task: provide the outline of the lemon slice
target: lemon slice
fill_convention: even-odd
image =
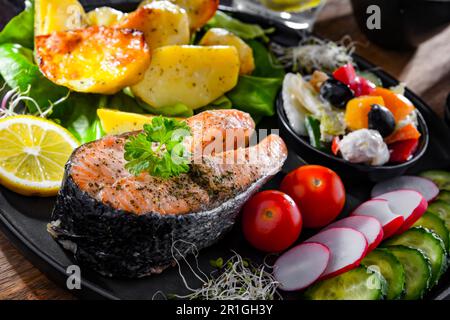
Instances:
[[[124,112],[116,110],[110,109],[98,109],[97,114],[100,120],[101,125],[106,134],[113,135],[140,130],[144,129],[143,128],[144,124],[149,124],[155,116]]]
[[[72,134],[62,127],[51,121],[32,116],[13,116],[0,120],[0,183],[11,190],[27,196],[52,196],[56,194],[60,187],[64,172],[64,166],[73,151],[79,144]]]

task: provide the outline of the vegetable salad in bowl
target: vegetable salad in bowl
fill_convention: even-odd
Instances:
[[[419,131],[418,112],[414,105],[404,95],[404,89],[402,85],[390,88],[384,88],[380,78],[369,72],[356,71],[350,57],[349,62],[328,73],[316,69],[311,75],[304,76],[299,73],[288,73],[284,79],[282,94],[284,111],[291,127],[298,135],[309,138],[310,145],[319,150],[341,158],[351,163],[373,166],[393,165],[405,163],[414,158],[423,132]]]

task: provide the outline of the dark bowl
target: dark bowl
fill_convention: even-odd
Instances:
[[[401,49],[417,47],[421,43],[439,32],[450,23],[450,1],[446,0],[351,0],[355,18],[360,28],[372,42],[384,47],[394,49]],[[369,29],[367,25],[368,18],[373,15],[373,11],[368,12],[368,7],[373,5],[378,6],[380,10],[380,19],[381,25],[379,29]]]
[[[418,111],[418,116],[419,130],[422,134],[418,149],[412,159],[404,163],[395,165],[372,166],[361,164],[355,164],[347,161],[342,158],[333,155],[322,151],[312,146],[307,137],[303,137],[294,132],[290,125],[285,112],[283,104],[283,99],[280,93],[277,100],[277,111],[281,136],[286,142],[305,162],[309,163],[322,165],[330,168],[338,173],[342,178],[354,181],[361,181],[368,180],[372,182],[376,182],[403,175],[407,170],[417,163],[427,150],[429,139],[429,134],[427,125],[422,115]]]

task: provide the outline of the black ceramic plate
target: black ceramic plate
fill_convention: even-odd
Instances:
[[[76,263],[52,239],[46,231],[46,227],[54,202],[53,198],[48,199],[24,197],[0,187],[0,228],[18,249],[33,263],[50,278],[63,287],[66,287],[66,271],[67,267]],[[166,294],[183,294],[187,292],[178,273],[178,268],[171,268],[161,274],[134,280],[105,278],[87,269],[81,269],[82,275],[82,290],[73,290],[73,294],[83,298],[130,299],[152,299],[156,293],[160,291]],[[430,129],[430,145],[427,153],[422,160],[412,171],[416,172],[424,169],[445,167],[450,165],[450,131],[444,124],[420,99],[408,91],[408,95],[419,108],[427,122]],[[211,270],[209,260],[221,257],[226,258],[232,255],[231,249],[257,262],[262,262],[264,256],[248,246],[241,235],[239,223],[228,236],[212,247],[201,251],[198,257],[199,267],[208,274]],[[296,45],[301,37],[294,31],[274,22],[270,23],[258,17],[235,12],[236,17],[244,21],[259,23],[265,27],[274,26],[278,29],[273,35],[272,40],[284,45]],[[348,181],[344,181],[349,192],[346,213],[368,197],[371,185],[367,183],[356,185]],[[442,299],[450,295],[450,271],[435,289],[427,295],[427,299]],[[7,14],[9,19],[20,10],[9,1],[1,0],[2,8],[1,15]],[[300,157],[291,153],[284,169],[286,173],[303,163]],[[181,269],[189,284],[194,287],[200,284],[184,264]],[[273,117],[264,121],[260,126],[267,128],[277,128],[277,119]],[[276,188],[284,174],[280,173],[265,188]],[[379,71],[378,75],[388,84],[395,84],[396,80],[384,73]],[[363,68],[370,68],[375,67],[362,59],[356,58]],[[289,299],[298,298],[298,294],[293,294],[285,297]],[[96,6],[111,2],[94,1]],[[7,19],[2,17],[0,20],[3,24]],[[188,259],[193,264],[193,256]]]

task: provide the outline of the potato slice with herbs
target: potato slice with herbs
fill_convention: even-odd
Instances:
[[[183,45],[185,46],[167,46],[156,49],[153,53],[152,62],[142,81],[132,87],[133,93],[138,97],[155,108],[169,107],[181,103],[192,109],[196,109],[206,105],[215,100],[237,85],[240,65],[238,52],[234,46],[214,46],[208,47]]]
[[[87,13],[87,15],[90,25],[95,26],[106,26],[110,27],[120,22],[127,14],[113,8],[107,7],[101,7],[93,10]]]
[[[199,29],[205,25],[214,15],[218,8],[219,4],[219,0],[168,0],[171,2],[186,10],[189,18],[190,29],[194,31]],[[155,0],[144,0],[139,6],[144,6],[150,3],[155,2]]]
[[[77,0],[35,0],[35,35],[47,35],[53,32],[65,31],[83,28],[88,25],[88,19],[83,7]]]
[[[128,29],[119,29],[104,27],[88,27],[90,28],[61,32],[55,32],[50,35],[36,37],[36,45],[37,59],[40,69],[47,78],[57,84],[78,92],[106,94],[113,94],[128,86],[135,84],[141,80],[144,72],[150,64],[150,53],[142,32]]]
[[[255,66],[252,48],[248,45],[241,39],[237,36],[225,29],[219,28],[210,28],[205,34],[202,38],[199,44],[206,46],[221,45],[225,45],[234,46],[238,51],[240,59],[240,74],[242,75],[251,74],[255,68]]]
[[[135,29],[144,32],[145,38],[149,46],[152,50],[162,46],[184,44],[188,44],[190,39],[189,20],[185,10],[170,2],[166,1],[157,1],[140,7],[135,11],[126,16],[123,20],[118,23],[115,27],[120,28],[124,28]]]

